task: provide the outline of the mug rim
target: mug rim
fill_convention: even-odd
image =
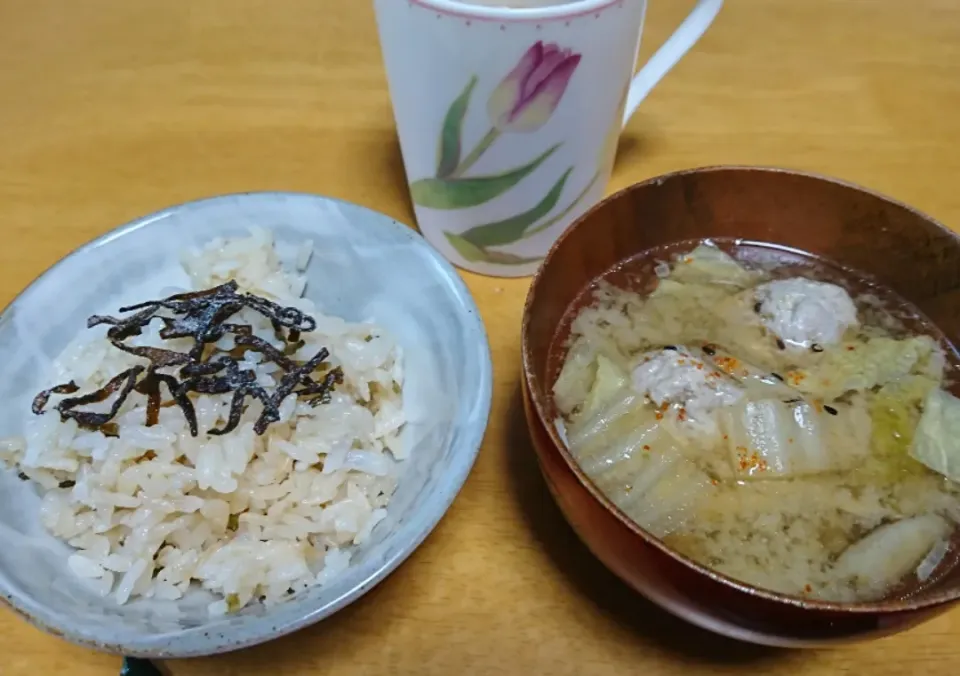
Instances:
[[[408,0],[412,4],[449,15],[464,18],[505,22],[518,21],[565,19],[573,18],[603,11],[616,5],[622,5],[625,0],[581,0],[543,7],[499,7],[473,4],[468,0]]]

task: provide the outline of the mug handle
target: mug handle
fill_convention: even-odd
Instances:
[[[653,55],[634,77],[630,86],[624,113],[623,125],[627,123],[641,103],[654,87],[699,39],[717,16],[723,4],[723,0],[699,0],[693,10],[675,31]]]

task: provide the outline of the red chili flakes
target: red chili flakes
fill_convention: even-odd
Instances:
[[[849,345],[845,347],[847,351],[853,351],[857,348],[853,345]]]
[[[811,585],[810,584],[806,584],[804,588],[805,593],[811,593],[813,590]]]
[[[757,451],[750,453],[746,447],[742,446],[736,446],[738,461],[738,465],[741,471],[748,473],[752,473],[756,471],[764,472],[769,468],[766,461],[762,459]]]
[[[664,416],[663,412],[659,411],[658,410],[655,414],[656,421],[657,420],[662,420]]]
[[[716,486],[719,484],[719,480],[715,479],[711,479],[710,483],[715,486]]]
[[[797,386],[806,378],[806,374],[800,371],[788,371],[786,374],[786,380],[792,385]]]
[[[741,471],[746,470],[748,466],[747,452],[747,448],[743,446],[737,446],[735,450],[736,450],[738,460],[738,464]]]
[[[678,412],[678,420],[682,422],[686,419],[686,412],[684,408],[680,408]]]
[[[736,358],[724,356],[716,358],[715,362],[720,369],[728,374],[733,374],[740,366],[740,362]]]
[[[695,365],[698,370],[702,370],[704,368],[704,364],[699,362]]]
[[[724,440],[728,440],[728,435],[724,434],[723,437]]]
[[[646,451],[650,451],[651,449],[652,448],[648,445],[643,445],[643,450]]]

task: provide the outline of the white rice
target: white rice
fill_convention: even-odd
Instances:
[[[216,241],[184,255],[182,263],[196,290],[236,280],[241,289],[302,310],[317,320],[317,330],[301,334],[305,344],[292,358],[305,361],[326,346],[332,366],[340,366],[345,376],[328,403],[315,407],[290,395],[280,406],[281,418],[258,437],[252,427],[263,408],[251,399],[236,431],[220,437],[204,433],[225,423],[231,395],[193,395],[201,434],[192,438],[179,407],[161,407],[159,425],[146,427],[146,398],[133,392],[117,415],[118,437],[81,429],[74,420],[60,421],[53,396],[43,416],[27,415],[23,437],[0,439],[0,460],[39,484],[43,495],[40,519],[47,530],[76,548],[66,564],[103,596],[112,595],[120,605],[138,597],[177,600],[197,583],[218,596],[208,609],[213,616],[236,610],[259,598],[269,605],[309,586],[327,583],[349,567],[351,546],[363,542],[381,519],[396,485],[397,463],[406,456],[399,439],[404,419],[401,392],[403,376],[400,348],[379,326],[322,315],[303,295],[310,245],[283,249],[266,230],[252,230],[250,237]],[[116,349],[104,339],[104,326],[82,332],[57,360],[44,386],[75,380],[84,393],[100,387],[112,376],[144,360]],[[256,372],[259,383],[272,388],[277,366],[248,351],[241,366]],[[246,308],[232,321],[252,324],[257,335],[277,344],[269,320]],[[158,337],[158,321],[129,343],[176,347]],[[155,298],[181,290],[158,289]],[[220,347],[231,348],[229,336]]]

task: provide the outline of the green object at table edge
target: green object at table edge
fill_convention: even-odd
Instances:
[[[124,657],[120,672],[120,676],[162,676],[161,673],[153,663],[149,660],[137,658]]]

